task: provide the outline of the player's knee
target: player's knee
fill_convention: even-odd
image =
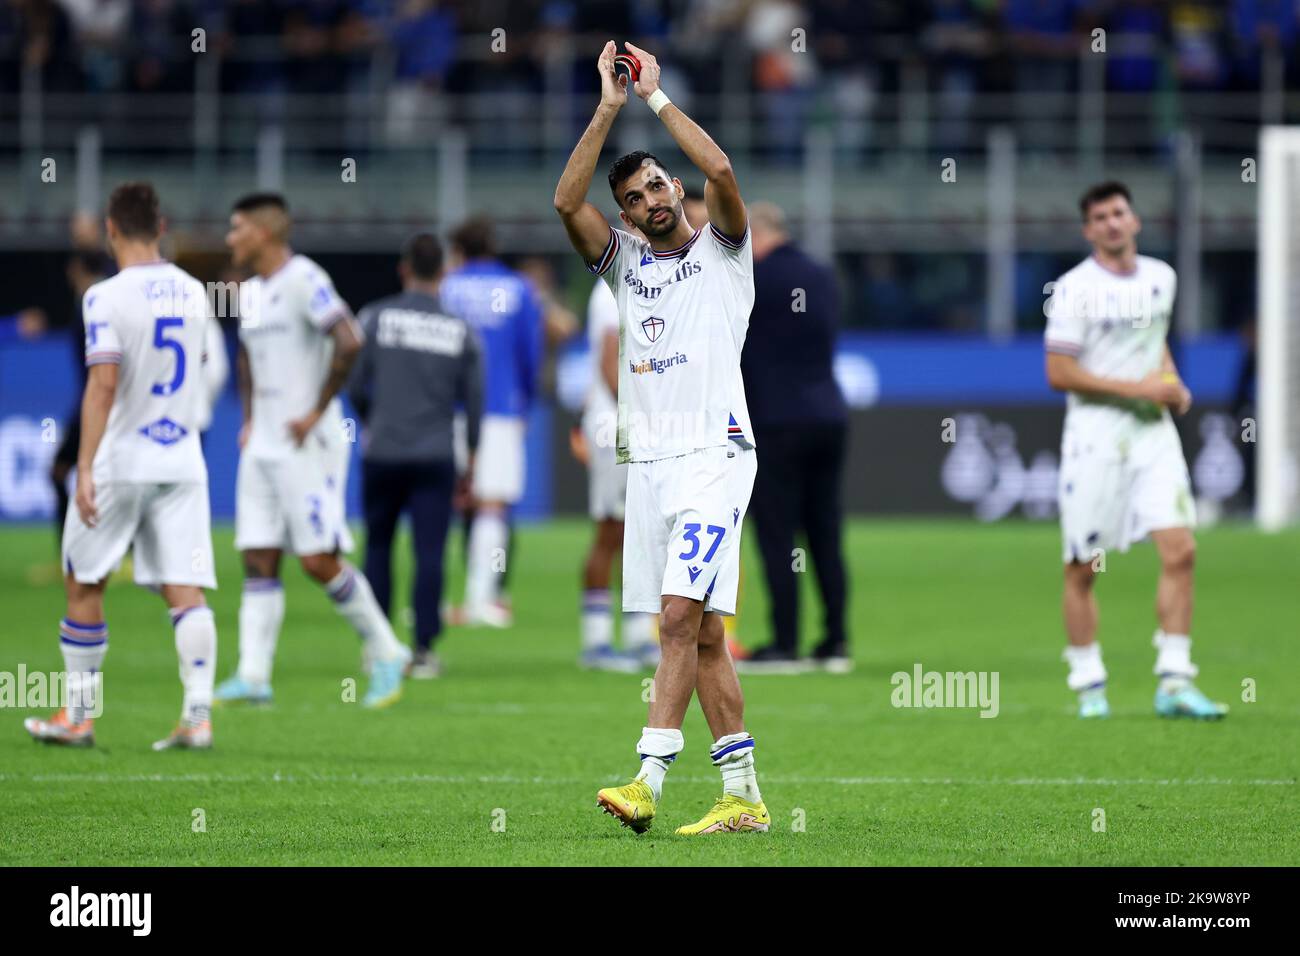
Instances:
[[[1194,539],[1190,535],[1171,546],[1167,546],[1162,553],[1162,561],[1165,571],[1175,573],[1189,573],[1195,568],[1196,546]]]
[[[693,602],[685,598],[676,598],[666,603],[661,614],[660,637],[661,641],[698,640],[698,635],[692,626],[695,616]]]
[[[725,645],[725,628],[721,616],[715,613],[708,613],[703,616],[699,634],[699,646],[701,650],[712,650]]]
[[[90,584],[78,582],[72,575],[68,575],[65,581],[66,598],[70,616],[78,620],[85,620],[98,616],[102,618],[103,594],[106,581]]]
[[[313,555],[304,555],[300,557],[300,563],[305,573],[319,583],[326,584],[336,577],[340,569],[339,561],[333,554],[324,553]]]
[[[278,576],[278,562],[272,553],[261,551],[247,551],[242,553],[242,559],[245,577],[250,578],[274,578]]]
[[[1064,577],[1066,588],[1079,592],[1086,592],[1091,590],[1095,581],[1096,574],[1090,562],[1072,562],[1065,565]]]
[[[206,603],[202,589],[192,585],[176,585],[164,584],[161,588],[161,595],[169,608],[204,607]]]
[[[620,551],[622,547],[624,532],[622,523],[611,523],[602,524],[597,536],[599,547],[611,556]]]
[[[613,552],[610,548],[607,541],[598,535],[592,543],[588,557],[589,566],[602,566],[607,568],[613,560]]]

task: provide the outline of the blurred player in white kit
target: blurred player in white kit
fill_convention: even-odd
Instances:
[[[24,726],[38,741],[86,747],[94,743],[93,718],[103,710],[101,671],[109,643],[103,597],[108,577],[132,548],[135,581],[160,593],[171,614],[183,688],[181,719],[172,734],[154,744],[154,750],[212,747],[210,712],[217,645],[215,623],[202,590],[215,588],[206,467],[200,447],[200,426],[208,410],[201,364],[210,325],[214,325],[203,284],[160,256],[159,243],[163,227],[157,195],[150,183],[132,182],[116,187],[109,200],[106,229],[118,274],[93,285],[84,294],[85,359],[89,372],[83,399],[75,497],[66,514],[62,548],[68,609],[59,629],[67,682],[67,704],[48,720],[29,718]]]
[[[1198,672],[1190,657],[1193,586],[1195,512],[1187,466],[1169,409],[1185,415],[1193,399],[1181,380],[1166,343],[1176,290],[1176,274],[1165,262],[1137,253],[1136,239],[1141,227],[1125,185],[1112,181],[1092,186],[1081,198],[1083,233],[1094,253],[1059,279],[1051,294],[1045,336],[1047,378],[1053,388],[1069,393],[1062,443],[1059,494],[1064,564],[1063,613],[1068,642],[1064,655],[1069,668],[1068,686],[1079,695],[1079,716],[1098,719],[1109,715],[1105,669],[1096,637],[1098,614],[1093,584],[1108,551],[1127,551],[1130,544],[1150,536],[1160,556],[1161,570],[1156,592],[1156,713],[1213,720],[1226,714],[1227,706],[1210,701],[1192,682]]]
[[[240,295],[240,353],[237,367],[244,415],[236,497],[236,545],[243,559],[245,578],[240,610],[238,672],[216,689],[217,702],[270,702],[272,662],[284,613],[284,597],[279,575],[280,558],[286,548],[297,555],[305,573],[325,588],[337,611],[361,637],[371,679],[362,703],[369,708],[384,707],[399,699],[409,651],[397,638],[362,572],[341,557],[352,548],[344,501],[351,441],[345,430],[338,395],[361,348],[361,330],[324,269],[289,247],[290,216],[285,200],[277,194],[257,192],[234,204],[227,241],[235,265],[251,269],[255,276],[243,283]]]
[[[622,651],[613,647],[613,613],[610,587],[611,567],[623,548],[625,503],[629,465],[617,462],[616,448],[617,404],[616,396],[619,359],[619,314],[616,300],[604,280],[596,282],[588,302],[587,332],[592,377],[581,425],[589,482],[589,513],[596,528],[584,567],[581,619],[582,667],[626,673],[659,665],[659,649],[652,632],[652,614],[629,612],[622,615]]]

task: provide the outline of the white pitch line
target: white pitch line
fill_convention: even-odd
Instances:
[[[423,774],[391,776],[327,775],[276,772],[268,775],[208,774],[124,774],[90,773],[26,774],[0,773],[0,781],[35,783],[218,783],[353,784],[366,786],[416,784],[584,785],[602,783],[600,776],[564,778],[503,775],[466,776]],[[781,785],[891,786],[1002,786],[1031,787],[1086,786],[1297,786],[1297,779],[1143,778],[1022,778],[988,779],[870,776],[864,777],[823,777],[763,775],[764,782]],[[673,775],[671,779],[685,783],[716,783],[716,776]],[[606,777],[603,782],[615,782],[623,777]]]

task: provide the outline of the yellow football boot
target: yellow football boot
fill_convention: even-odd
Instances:
[[[695,823],[683,826],[675,830],[678,835],[690,836],[726,832],[767,832],[771,822],[766,806],[761,802],[755,804],[733,795],[724,795],[702,819]]]
[[[597,795],[597,804],[601,809],[620,820],[622,825],[630,828],[637,833],[642,833],[649,829],[655,814],[655,800],[653,792],[648,784],[641,780],[634,780],[625,786],[600,789]]]

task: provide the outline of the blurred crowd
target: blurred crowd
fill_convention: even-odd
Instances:
[[[754,89],[766,92],[793,92],[849,84],[839,94],[861,96],[898,85],[902,63],[919,59],[931,67],[931,84],[941,91],[1066,91],[1078,80],[1069,65],[1097,27],[1107,31],[1107,84],[1117,91],[1144,92],[1168,86],[1202,90],[1256,89],[1269,51],[1294,74],[1299,2],[1290,0],[648,0],[0,0],[0,92],[19,89],[23,69],[38,71],[47,90],[156,92],[191,90],[195,81],[192,31],[201,27],[206,51],[223,58],[222,90],[255,94],[348,92],[371,82],[377,53],[397,85],[452,92],[490,92],[505,85],[541,85],[558,52],[570,61],[574,87],[591,87],[592,45],[568,42],[576,37],[634,38],[677,68],[681,84],[704,93],[717,84],[720,57],[748,53]],[[494,30],[502,30],[491,71],[481,69]]]

